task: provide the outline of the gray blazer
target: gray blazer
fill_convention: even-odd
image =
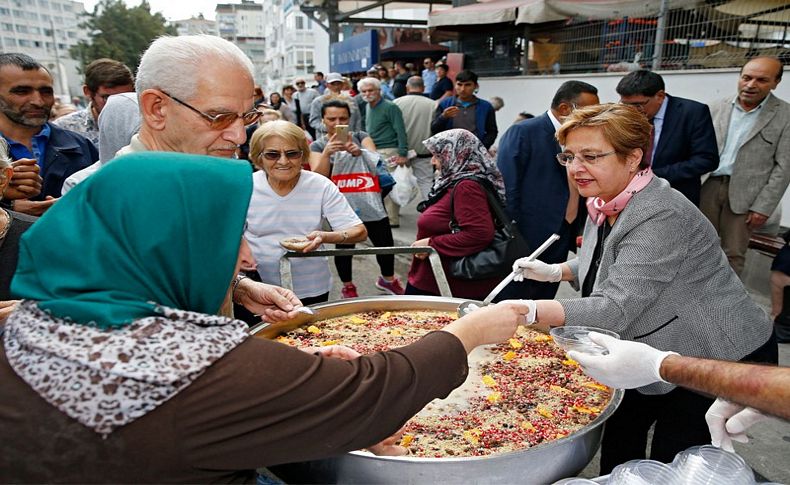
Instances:
[[[770,216],[783,196],[790,180],[790,104],[770,94],[753,127],[738,152],[730,181],[729,200],[732,211],[737,214],[745,214],[748,210]],[[711,111],[719,152],[724,148],[733,106],[733,97],[714,102],[711,106]]]
[[[619,216],[604,243],[602,259],[591,295],[584,298],[558,300],[565,310],[566,325],[589,325],[616,331],[624,339],[639,341],[662,350],[674,351],[683,355],[726,360],[739,360],[766,343],[773,331],[768,315],[752,301],[740,280],[731,268],[721,248],[716,231],[700,211],[681,193],[671,188],[666,180],[656,177],[644,189],[635,195]],[[589,270],[597,240],[598,228],[588,219],[578,258],[568,262],[578,284],[583,282]],[[658,383],[638,389],[645,394],[664,394],[673,389],[675,385]]]

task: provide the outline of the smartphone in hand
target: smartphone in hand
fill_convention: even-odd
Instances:
[[[336,125],[335,130],[336,140],[344,144],[348,142],[349,138],[349,125]]]

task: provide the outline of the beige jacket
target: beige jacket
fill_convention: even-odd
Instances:
[[[752,130],[747,136],[737,155],[730,182],[729,198],[732,211],[738,214],[743,214],[749,211],[770,215],[778,205],[790,181],[790,104],[770,94]],[[725,145],[733,104],[731,97],[710,104],[719,152],[721,153]]]

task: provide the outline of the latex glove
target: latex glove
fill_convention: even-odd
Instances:
[[[657,382],[664,382],[659,373],[661,363],[668,355],[676,353],[661,351],[642,343],[617,339],[613,337],[595,332],[590,332],[589,337],[591,341],[607,349],[609,353],[605,355],[596,355],[573,351],[568,352],[568,357],[579,363],[584,373],[609,387],[629,389],[645,386]]]
[[[534,260],[530,261],[526,256],[515,261],[513,265],[513,272],[518,272],[514,279],[516,281],[521,281],[528,279],[544,282],[560,282],[562,278],[562,269],[561,264],[548,264],[538,260]]]
[[[537,306],[535,300],[506,300],[503,302],[520,303],[527,306],[527,313],[524,313],[523,316],[525,321],[525,325],[529,326],[534,324],[536,320]],[[473,303],[472,302],[467,308],[467,314],[477,310],[484,308]]]
[[[722,398],[718,398],[709,409],[705,416],[709,429],[712,444],[726,451],[734,452],[732,441],[747,443],[748,439],[745,433],[746,429],[758,422],[767,419],[765,415],[754,409],[730,402]]]

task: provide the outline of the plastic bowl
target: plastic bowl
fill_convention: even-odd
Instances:
[[[551,328],[550,334],[557,345],[567,352],[572,350],[587,354],[600,355],[608,354],[608,351],[603,347],[592,342],[589,338],[588,334],[593,331],[607,335],[618,339],[621,337],[617,333],[604,329],[586,326],[562,326]]]
[[[738,455],[710,445],[703,445],[690,448],[678,454],[671,465],[683,476],[687,478],[688,483],[693,484],[754,484],[754,474],[746,462]]]
[[[671,466],[652,460],[632,460],[616,467],[611,473],[609,481],[609,485],[652,485],[656,484],[665,485],[675,485],[680,483],[680,478],[677,473]]]

